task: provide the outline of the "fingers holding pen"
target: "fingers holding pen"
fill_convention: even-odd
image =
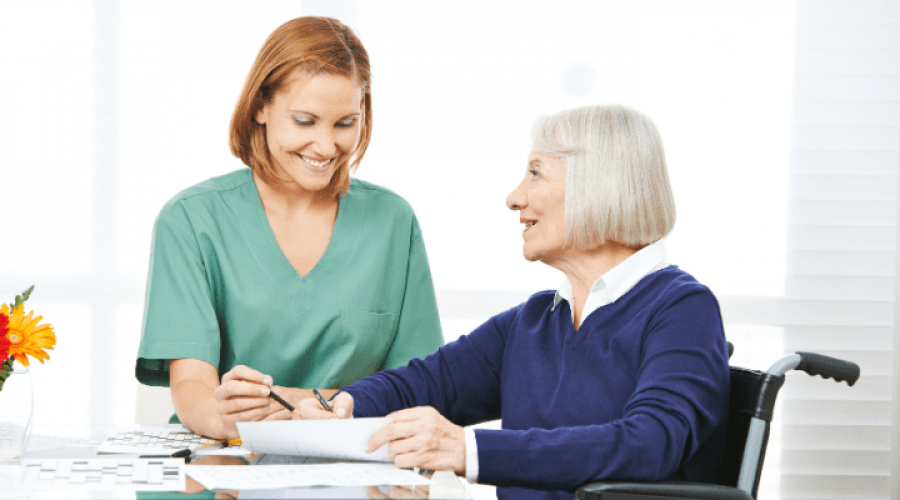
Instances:
[[[269,406],[271,402],[269,395],[271,391],[272,377],[240,364],[222,376],[221,384],[212,391],[216,402],[217,411],[222,419],[233,420],[257,420],[263,418],[271,413]]]
[[[346,419],[352,418],[354,410],[354,399],[349,393],[341,392],[334,397],[331,402],[332,411],[337,418]]]
[[[268,396],[271,390],[272,381],[272,377],[259,372],[243,365],[239,365],[223,375],[221,383],[214,391],[214,395],[216,399],[222,401],[237,398],[248,398],[259,403],[268,402]]]
[[[222,384],[233,380],[246,382],[271,387],[274,382],[271,376],[260,372],[244,365],[237,365],[225,374],[222,376]]]
[[[295,419],[316,420],[352,418],[353,410],[353,399],[350,394],[342,392],[332,399],[332,401],[324,404],[316,397],[303,399],[297,405],[298,415],[294,417]],[[324,409],[327,404],[331,411]]]

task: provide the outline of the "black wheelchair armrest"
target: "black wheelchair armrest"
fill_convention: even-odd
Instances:
[[[748,493],[733,487],[710,484],[679,482],[659,482],[651,483],[629,482],[596,482],[586,484],[576,490],[576,499],[581,500],[743,500],[753,500],[752,496]]]

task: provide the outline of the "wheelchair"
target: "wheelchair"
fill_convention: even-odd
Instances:
[[[603,481],[586,484],[576,490],[577,500],[754,500],[757,495],[773,411],[778,393],[785,380],[784,373],[794,369],[806,372],[812,376],[817,375],[853,386],[860,376],[860,368],[856,363],[814,353],[798,352],[781,359],[764,372],[734,366],[730,367],[730,395],[725,448],[721,468],[714,484],[678,482],[635,482]],[[733,345],[728,342],[729,356],[733,353]]]

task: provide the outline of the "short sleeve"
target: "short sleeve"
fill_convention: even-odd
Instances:
[[[444,342],[438,312],[433,282],[424,243],[417,220],[413,217],[408,265],[406,272],[406,284],[398,324],[398,330],[390,350],[381,368],[386,369],[404,366],[413,358],[423,358],[436,351]]]
[[[168,359],[190,358],[204,360],[218,367],[221,340],[209,283],[201,251],[184,201],[176,199],[167,204],[157,219],[153,232],[142,333],[135,373],[138,380],[146,385],[169,386]]]

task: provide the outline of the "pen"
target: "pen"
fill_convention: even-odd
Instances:
[[[295,407],[289,403],[272,391],[270,389],[270,393],[269,396],[276,400],[278,402],[290,411],[295,411]]]
[[[191,455],[191,449],[182,449],[174,452],[174,453],[167,455],[140,455],[139,458],[185,458]]]
[[[332,410],[328,403],[322,395],[318,390],[319,389],[313,389],[313,392],[325,410],[331,412]]]
[[[230,446],[240,446],[242,443],[240,439],[234,439],[228,440],[217,441],[200,445],[200,448],[203,448],[205,450],[223,448]],[[213,447],[215,448],[208,448]]]

